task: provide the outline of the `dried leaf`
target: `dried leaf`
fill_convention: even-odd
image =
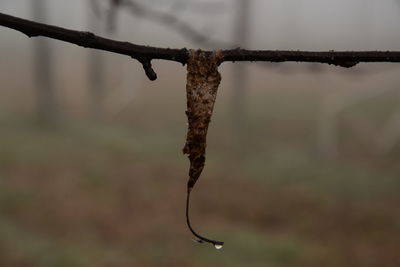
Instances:
[[[221,76],[217,69],[222,60],[222,56],[220,51],[209,53],[202,52],[201,50],[190,50],[187,65],[187,84],[186,88],[187,96],[187,109],[186,113],[188,120],[188,129],[186,143],[183,149],[184,154],[188,154],[190,161],[189,178],[187,188],[186,215],[187,223],[190,230],[196,237],[198,242],[207,242],[213,244],[218,249],[222,248],[224,242],[208,239],[196,233],[191,226],[189,218],[189,207],[190,193],[201,173],[205,165],[206,143],[206,139],[209,123],[210,123],[219,84],[221,80]]]
[[[222,62],[222,57],[219,51],[210,54],[205,53],[200,50],[190,50],[187,66],[187,83],[186,87],[187,99],[187,109],[186,113],[188,120],[188,129],[186,143],[183,150],[184,154],[189,154],[190,164],[188,189],[193,188],[203,169],[205,163],[206,143],[207,130],[210,123],[219,84],[221,80],[221,76],[218,70],[218,65]]]

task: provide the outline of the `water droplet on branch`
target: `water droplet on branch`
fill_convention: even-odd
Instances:
[[[216,244],[214,245],[215,249],[219,250],[223,248],[223,245],[219,244]]]

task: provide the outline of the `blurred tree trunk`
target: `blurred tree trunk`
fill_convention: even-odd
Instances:
[[[338,123],[340,114],[348,107],[357,105],[368,99],[376,98],[386,93],[388,91],[380,87],[377,87],[366,90],[349,91],[344,93],[335,93],[324,96],[319,114],[317,146],[318,146],[318,151],[321,156],[329,159],[336,158],[339,153],[338,149],[339,145],[339,131],[340,131]],[[358,28],[358,34],[356,39],[354,39],[354,47],[360,47],[359,37],[363,40],[362,45],[368,45],[370,40],[366,38],[373,27],[373,21],[370,19],[373,15],[368,3],[360,3],[354,15]],[[372,131],[367,129],[372,127],[368,123],[361,118],[353,118],[352,119],[353,128],[359,133],[369,133]],[[392,142],[385,144],[382,142],[374,142],[381,146],[377,149],[382,153],[389,150]],[[395,138],[390,136],[388,140],[395,140]],[[387,132],[384,135],[385,136],[392,135]],[[397,131],[395,127],[393,131]]]
[[[294,49],[294,47],[287,47],[287,43],[292,45],[301,40],[299,34],[299,25],[301,25],[301,7],[302,3],[298,1],[293,1],[289,2],[285,0],[282,4],[283,9],[282,20],[282,39],[283,43],[279,44],[286,49]]]
[[[243,132],[246,125],[246,107],[245,109],[246,97],[245,91],[247,85],[248,75],[246,63],[240,63],[235,64],[233,67],[233,87],[232,108],[233,124],[239,148],[241,149],[244,143]],[[250,16],[251,0],[236,0],[236,12],[234,26],[234,42],[239,46],[243,48],[247,48],[250,34],[249,30]]]
[[[88,61],[88,82],[90,90],[89,98],[90,103],[91,115],[93,119],[98,120],[103,119],[104,115],[104,77],[105,73],[104,68],[104,61],[103,52],[94,50],[89,50]],[[103,34],[100,14],[98,14],[93,10],[93,6],[89,4],[88,7],[88,22],[90,31],[94,32],[101,35]]]
[[[37,108],[37,115],[39,122],[54,124],[59,118],[59,110],[56,101],[52,62],[53,61],[51,42],[49,38],[39,38],[34,40],[34,66],[36,94]],[[47,18],[46,0],[32,0],[32,14],[35,21],[46,22]]]

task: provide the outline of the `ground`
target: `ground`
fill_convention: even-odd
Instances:
[[[1,117],[0,160],[0,266],[52,267],[171,266],[308,266],[344,267],[367,266],[400,266],[400,214],[397,209],[400,205],[399,151],[383,156],[371,154],[367,144],[359,142],[355,136],[342,130],[339,158],[334,159],[322,158],[316,151],[316,99],[318,95],[293,92],[289,94],[253,92],[247,116],[247,126],[239,133],[234,131],[224,100],[217,102],[216,113],[210,127],[206,167],[193,192],[192,201],[192,219],[194,227],[201,233],[214,239],[223,240],[226,244],[222,250],[216,250],[211,246],[194,243],[185,224],[184,209],[189,160],[182,154],[186,128],[184,95],[171,97],[159,90],[157,98],[165,101],[154,101],[149,92],[122,114],[99,123],[77,118],[52,127],[37,125],[31,115],[24,113],[9,115]],[[298,100],[301,95],[309,102]]]

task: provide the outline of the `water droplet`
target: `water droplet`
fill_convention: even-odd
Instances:
[[[216,250],[217,249],[218,250],[223,248],[223,245],[219,244],[215,244],[214,246]]]

